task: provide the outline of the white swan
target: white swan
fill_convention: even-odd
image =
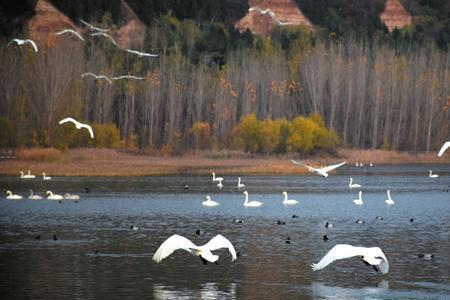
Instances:
[[[383,274],[387,274],[389,270],[389,264],[387,259],[385,255],[382,250],[378,247],[372,247],[368,248],[364,247],[355,247],[350,245],[344,244],[338,244],[331,249],[316,265],[314,262],[311,266],[313,271],[321,270],[334,261],[337,260],[358,256],[362,258],[366,265],[372,265],[376,271],[380,270]]]
[[[35,175],[32,175],[30,170],[28,170],[28,174],[24,174],[24,172],[22,171],[20,171],[21,176],[19,177],[22,179],[34,179],[35,177]]]
[[[362,195],[362,191],[359,191],[359,198],[354,200],[353,201],[354,204],[357,205],[363,205]]]
[[[89,35],[94,36],[101,36],[105,37],[111,41],[116,47],[118,46],[115,40],[109,35],[103,32],[95,32]]]
[[[94,138],[94,133],[92,127],[89,125],[79,122],[76,120],[70,117],[68,117],[59,121],[59,124],[63,124],[68,122],[72,122],[75,126],[78,129],[85,128],[89,131],[91,138]]]
[[[64,199],[73,200],[79,200],[80,198],[80,196],[78,195],[67,193],[64,195]]]
[[[237,186],[238,189],[245,187],[245,184],[241,183],[241,177],[238,177],[238,181]]]
[[[298,165],[302,166],[306,168],[311,172],[314,172],[324,177],[328,177],[330,175],[327,173],[339,167],[343,166],[347,162],[343,162],[339,164],[332,165],[322,168],[313,168],[302,163],[294,160],[291,160],[292,163]]]
[[[223,236],[219,234],[217,235],[204,245],[198,246],[194,244],[188,239],[182,236],[174,234],[161,244],[153,256],[153,260],[158,263],[170,255],[176,250],[181,249],[186,251],[195,256],[199,256],[204,264],[208,262],[212,263],[217,261],[219,257],[218,255],[214,255],[211,251],[223,248],[227,248],[232,256],[232,261],[237,259],[236,251],[230,241]]]
[[[52,178],[48,176],[46,176],[45,172],[41,173],[43,174],[43,180],[51,180]]]
[[[243,193],[245,196],[244,206],[247,207],[259,207],[264,203],[257,201],[250,201],[249,203],[248,198],[248,193],[249,192],[245,191]]]
[[[219,184],[218,182],[217,186],[220,190],[221,189],[223,188],[222,180],[219,180]]]
[[[130,53],[135,54],[139,57],[141,58],[142,57],[158,57],[158,55],[157,54],[153,54],[142,52],[141,52],[134,50],[129,49],[125,49],[125,51]]]
[[[284,199],[282,203],[285,205],[294,205],[300,203],[296,200],[292,199],[288,199],[288,193],[285,191],[281,194],[284,195]]]
[[[385,200],[385,204],[389,206],[392,205],[394,205],[394,201],[392,199],[390,194],[390,190],[387,190],[387,194],[388,198],[389,199]]]
[[[113,77],[113,80],[128,79],[141,80],[145,79],[143,77],[139,77],[130,75],[121,75],[123,76]]]
[[[438,157],[442,157],[445,152],[450,146],[450,141],[446,141],[448,142],[445,142],[441,148],[438,153]]]
[[[7,190],[6,193],[7,194],[6,199],[18,200],[24,198],[20,195],[14,194],[13,195],[11,191]]]
[[[205,198],[206,198],[206,201],[203,201],[202,204],[203,206],[207,206],[211,207],[221,205],[218,202],[214,201],[213,202],[208,194]]]
[[[35,195],[33,192],[33,190],[30,190],[30,194],[28,198],[33,200],[37,200],[42,199],[42,197],[38,195]]]
[[[82,74],[82,78],[83,78],[87,76],[91,76],[95,78],[97,80],[101,80],[101,79],[105,80],[110,84],[112,84],[112,81],[105,75],[97,75],[91,72],[87,72],[87,73]]]
[[[64,30],[63,30],[59,32],[55,33],[55,35],[61,35],[67,33],[69,33],[75,36],[84,42],[85,40],[81,35],[80,33],[74,30],[70,29],[66,29]]]
[[[94,26],[81,19],[80,20],[81,22],[87,26],[88,26],[91,31],[94,31],[107,32],[110,30],[108,29],[102,29]]]
[[[48,194],[47,199],[52,200],[62,200],[65,198],[62,195],[54,194],[50,191],[47,191],[46,194],[47,196]]]
[[[212,172],[213,180],[214,181],[222,181],[225,179],[222,177],[217,177],[215,176],[215,172]]]
[[[362,186],[359,184],[353,184],[353,179],[350,177],[349,185],[347,185],[351,188],[358,188]]]
[[[255,7],[251,7],[247,10],[250,12],[257,10],[258,11],[260,15],[264,15],[268,14],[279,26],[291,25],[295,25],[297,23],[287,22],[283,22],[278,19],[275,14],[271,9],[262,10],[262,9],[256,6]]]
[[[14,42],[18,45],[20,46],[24,45],[29,44],[34,48],[35,52],[38,52],[38,49],[36,44],[33,40],[29,39],[21,40],[23,39],[21,39],[16,38],[12,40],[7,44],[9,45]]]
[[[433,174],[431,169],[430,171],[429,169],[429,177],[432,178],[437,178],[440,176],[437,174]]]

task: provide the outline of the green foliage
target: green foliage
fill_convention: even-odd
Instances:
[[[240,123],[233,131],[235,136],[231,143],[231,148],[253,153],[268,154],[276,154],[290,152],[309,154],[316,150],[323,149],[330,149],[336,147],[339,143],[339,138],[335,132],[326,128],[321,116],[317,114],[313,114],[308,117],[297,117],[290,122],[285,118],[274,120],[266,119],[261,121],[257,120],[255,114],[251,114],[242,118]]]

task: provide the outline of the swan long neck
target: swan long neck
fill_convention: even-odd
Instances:
[[[215,180],[215,173],[213,172],[212,173],[214,182]]]
[[[241,179],[242,178],[238,177],[238,185],[242,184],[241,183]]]
[[[387,190],[388,199],[391,200],[393,200],[391,198],[390,191],[391,190]]]
[[[359,191],[359,200],[363,201],[362,200],[362,191]]]
[[[284,201],[287,202],[288,198],[288,196],[286,192],[284,194]]]
[[[11,191],[7,191],[6,193],[9,197],[10,195],[11,197],[12,193]]]
[[[248,203],[248,193],[245,193],[245,199],[244,203]]]

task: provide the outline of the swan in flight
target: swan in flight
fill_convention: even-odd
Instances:
[[[130,75],[121,75],[123,76],[113,77],[113,80],[128,79],[141,80],[145,79],[143,77],[139,77]]]
[[[217,184],[217,188],[218,186],[220,190],[221,189],[223,188],[222,180],[223,182],[222,178],[221,180],[217,180],[220,182]]]
[[[288,199],[288,193],[285,191],[281,194],[284,195],[284,199],[282,203],[285,205],[294,205],[300,203],[296,200],[292,199]]]
[[[45,172],[41,173],[43,174],[43,180],[51,180],[52,178],[48,176],[46,176]]]
[[[91,31],[107,32],[110,30],[108,29],[102,29],[94,26],[81,19],[80,20],[84,25],[88,26]]]
[[[33,179],[37,176],[31,174],[31,172],[32,171],[28,170],[28,174],[25,174],[25,176],[23,171],[20,171],[21,176],[19,177],[22,179]]]
[[[212,251],[223,248],[227,248],[232,256],[232,261],[237,259],[236,251],[230,241],[223,236],[219,234],[217,235],[204,245],[198,246],[194,244],[188,239],[182,236],[175,234],[170,237],[165,241],[161,245],[157,250],[153,256],[153,260],[158,263],[170,255],[175,251],[179,249],[185,250],[195,256],[199,256],[204,264],[207,264],[207,262],[216,263],[220,256],[212,254],[211,250]]]
[[[158,55],[157,54],[153,54],[142,52],[141,52],[134,50],[129,49],[125,49],[125,51],[130,53],[135,54],[139,57],[141,58],[142,57],[158,57]]]
[[[307,168],[310,172],[314,172],[324,177],[328,177],[330,175],[327,173],[339,167],[343,166],[347,162],[343,162],[339,164],[332,165],[322,168],[313,168],[302,163],[294,160],[291,160],[292,163]]]
[[[430,171],[429,169],[429,177],[432,178],[437,178],[440,176],[437,174],[433,174],[431,169]]]
[[[438,153],[438,157],[442,157],[443,155],[450,146],[450,141],[446,141],[448,142],[445,142],[441,148]]]
[[[64,199],[71,200],[79,200],[80,198],[80,196],[78,195],[67,193],[64,195]]]
[[[59,32],[55,33],[55,35],[61,35],[67,33],[71,34],[75,36],[84,42],[85,40],[81,35],[80,33],[74,30],[70,29],[66,29],[64,30],[63,30]]]
[[[204,206],[208,206],[211,207],[221,205],[218,202],[214,201],[213,202],[208,194],[205,198],[206,198],[206,201],[202,202],[203,207]]]
[[[355,247],[350,245],[344,244],[338,244],[331,249],[317,264],[313,263],[311,266],[313,271],[321,270],[334,261],[337,260],[358,256],[362,258],[363,262],[367,265],[372,265],[377,272],[380,270],[383,274],[387,274],[389,270],[389,264],[387,259],[385,255],[382,250],[378,247],[372,247],[368,248],[364,247]]]
[[[385,200],[385,204],[389,206],[394,204],[394,202],[391,197],[390,192],[390,190],[387,190],[387,194],[388,198],[389,199]]]
[[[72,122],[75,126],[78,129],[85,128],[89,131],[91,138],[94,138],[94,134],[93,130],[91,126],[77,121],[74,119],[70,117],[63,119],[60,122],[59,120],[59,124],[63,124],[68,122]]]
[[[255,6],[253,7],[251,7],[247,10],[250,12],[254,11],[258,11],[260,15],[264,15],[268,14],[279,26],[292,25],[296,25],[296,23],[288,22],[283,22],[278,19],[275,14],[271,9],[268,9],[264,10],[259,7]]]
[[[47,199],[52,200],[62,200],[65,198],[62,195],[54,194],[50,191],[46,191]]]
[[[243,193],[245,196],[244,206],[247,207],[259,207],[264,203],[257,201],[250,201],[249,203],[248,198],[248,193],[249,192],[245,191]]]
[[[14,194],[13,195],[11,191],[7,190],[6,193],[7,194],[6,199],[18,200],[24,198],[20,195]]]
[[[362,191],[359,191],[359,198],[354,200],[353,201],[354,204],[357,205],[363,205],[362,195]]]
[[[353,179],[350,177],[349,187],[352,188],[358,188],[362,186],[359,184],[353,184]]]
[[[117,48],[118,46],[115,40],[109,35],[103,32],[95,32],[89,35],[94,36],[102,36],[108,38]]]
[[[245,187],[245,183],[244,185],[241,181],[241,177],[238,177],[238,181],[237,186],[238,189]]]
[[[212,171],[213,181],[223,181],[224,180],[223,177],[217,177],[215,176],[215,172],[213,172]]]
[[[28,198],[34,200],[38,200],[42,199],[42,197],[38,195],[35,195],[33,192],[33,190],[30,190],[30,194]]]
[[[91,72],[89,72],[82,74],[82,76],[83,78],[87,76],[91,76],[95,78],[97,80],[101,80],[101,79],[105,80],[110,84],[112,84],[112,82],[107,76],[103,75],[97,75]]]
[[[25,39],[25,40],[14,38],[16,39],[11,40],[8,44],[9,45],[14,42],[19,46],[29,44],[34,48],[35,52],[38,52],[38,49],[36,44],[33,40],[29,39]]]

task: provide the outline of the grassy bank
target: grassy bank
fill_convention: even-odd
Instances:
[[[52,149],[30,149],[17,152],[17,159],[0,162],[0,175],[18,175],[21,170],[26,172],[29,168],[36,175],[40,175],[45,171],[47,175],[60,176],[135,176],[181,174],[209,174],[212,170],[222,174],[302,174],[308,171],[290,163],[288,156],[269,156],[265,157],[248,155],[243,153],[229,152],[206,152],[195,155],[187,155],[176,157],[151,156],[140,154],[136,154],[104,149],[74,149],[66,152],[62,152]],[[436,153],[416,154],[401,152],[374,150],[353,150],[343,149],[338,151],[336,156],[323,155],[303,158],[296,158],[312,165],[337,163],[343,161],[353,165],[357,162],[380,164],[423,163],[443,163],[448,162],[448,155],[438,159]]]

